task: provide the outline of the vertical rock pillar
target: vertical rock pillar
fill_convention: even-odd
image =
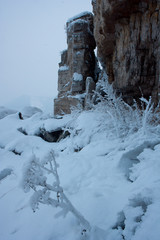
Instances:
[[[61,57],[61,62],[59,63],[58,78],[58,97],[54,101],[54,114],[57,115],[70,114],[72,107],[77,107],[84,108],[84,102],[86,90],[86,81],[87,77],[91,77],[95,82],[96,80],[95,69],[97,64],[95,56],[94,51],[96,44],[93,35],[93,17],[92,13],[88,12],[84,12],[68,20],[67,25],[66,23],[67,39],[68,49],[62,52]]]

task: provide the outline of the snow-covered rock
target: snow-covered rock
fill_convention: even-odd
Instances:
[[[54,115],[61,115],[71,113],[72,108],[75,107],[84,108],[85,103],[84,99],[79,101],[78,98],[74,98],[74,96],[81,93],[81,94],[85,93],[86,89],[86,78],[90,76],[96,83],[97,77],[95,73],[97,68],[97,61],[94,53],[95,45],[95,41],[93,35],[93,14],[89,12],[84,12],[68,20],[66,25],[67,39],[68,48],[61,53],[61,62],[59,63],[58,78],[58,96],[54,102]]]

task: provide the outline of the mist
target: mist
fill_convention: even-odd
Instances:
[[[53,0],[0,0],[0,81],[0,105],[6,105],[15,101],[15,99],[19,99],[23,96],[33,97],[37,96],[48,97],[52,100],[57,95],[58,65],[60,61],[60,52],[67,47],[66,42],[65,24],[67,19],[83,11],[92,11],[91,0],[59,0],[61,1]]]

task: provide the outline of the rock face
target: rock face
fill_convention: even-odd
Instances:
[[[78,107],[84,108],[85,100],[86,85],[86,81],[87,77],[92,78],[92,82],[96,81],[96,72],[95,74],[96,64],[97,64],[94,52],[96,45],[93,34],[93,17],[92,13],[86,12],[78,15],[68,20],[67,25],[66,23],[67,39],[68,49],[62,52],[61,57],[61,62],[59,63],[58,80],[58,97],[54,101],[54,115],[61,115],[65,113],[70,113],[73,106]]]
[[[98,57],[109,78],[109,82],[112,83],[118,93],[122,93],[124,98],[128,103],[132,103],[133,98],[139,99],[142,95],[147,98],[151,95],[154,102],[157,103],[157,102],[160,68],[160,0],[134,0],[130,1],[126,0],[92,0],[94,16],[94,34],[98,51]]]

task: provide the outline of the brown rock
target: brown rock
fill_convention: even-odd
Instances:
[[[72,110],[76,108],[79,109],[83,109],[84,107],[84,97],[80,95],[75,95],[77,96],[63,96],[59,98],[54,99],[54,111],[55,115],[59,115],[70,114]]]
[[[67,39],[68,49],[62,52],[61,57],[61,61],[59,65],[58,78],[58,98],[54,102],[54,115],[60,114],[61,115],[65,113],[70,113],[72,108],[70,107],[80,105],[83,109],[84,105],[84,94],[86,90],[86,77],[92,77],[96,81],[95,69],[97,64],[94,52],[95,46],[96,46],[93,34],[93,13],[85,12],[76,16],[71,19],[69,19],[66,25],[67,35]],[[78,96],[76,99],[76,94]]]
[[[154,102],[157,103],[158,90],[160,66],[160,2],[157,0],[134,0],[130,1],[126,0],[92,0],[94,15],[94,34],[98,50],[98,57],[107,73],[109,77],[109,82],[113,84],[118,93],[122,93],[125,100],[131,103],[133,98],[139,99],[142,95],[147,98],[151,95]]]

